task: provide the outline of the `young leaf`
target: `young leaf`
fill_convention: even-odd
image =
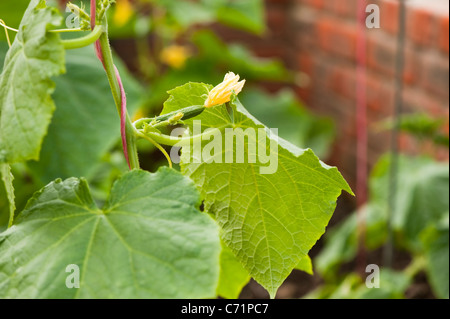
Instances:
[[[44,1],[32,0],[21,22],[17,36],[5,59],[3,71],[0,80],[0,161],[12,163],[34,159],[38,159],[42,141],[46,133],[55,107],[50,95],[53,91],[54,85],[50,78],[65,72],[64,55],[64,49],[61,43],[59,35],[47,31],[53,26],[58,26],[61,21],[61,17],[55,8],[47,8]]]
[[[267,165],[258,158],[254,164],[248,161],[241,163],[196,163],[190,155],[194,156],[195,152],[182,152],[182,172],[193,179],[202,192],[205,202],[205,209],[214,215],[222,230],[222,238],[252,277],[265,287],[273,298],[281,284],[323,234],[336,205],[336,201],[342,190],[352,192],[336,168],[329,167],[321,162],[311,150],[302,150],[281,139],[275,149],[270,147],[271,141],[276,138],[271,136],[266,128],[249,114],[240,103],[231,104],[231,116],[224,105],[208,109],[193,120],[200,120],[203,128],[217,127],[222,128],[261,129],[264,135],[257,138],[266,142],[265,152],[274,156],[278,162],[278,169],[271,174],[261,174]],[[164,106],[164,114],[191,105],[203,105],[210,87],[203,84],[190,83],[169,92],[171,96]],[[244,159],[248,159],[249,149],[249,138],[243,136],[245,132],[234,130],[238,137],[233,140],[235,150],[237,138],[244,139]],[[192,119],[184,122],[192,127]],[[218,156],[223,159],[222,153]]]
[[[116,182],[103,209],[99,209],[93,201],[86,181],[73,178],[53,182],[34,195],[23,212],[18,216],[13,226],[0,235],[0,298],[192,298],[215,297],[219,273],[218,269],[220,246],[217,227],[212,219],[199,211],[199,195],[191,181],[172,169],[162,169],[154,174],[136,170],[129,172]],[[72,269],[78,269],[79,277],[72,276]]]

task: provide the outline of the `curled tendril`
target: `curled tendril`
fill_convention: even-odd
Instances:
[[[18,32],[18,30],[10,27],[6,25],[7,24],[3,21],[5,20],[0,19],[0,25],[4,28],[7,41],[7,42],[9,46],[10,47],[11,47],[11,43],[8,31],[9,30],[16,32]]]

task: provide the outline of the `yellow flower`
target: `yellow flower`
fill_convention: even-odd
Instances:
[[[245,83],[245,79],[239,82],[240,76],[233,73],[234,72],[230,72],[225,75],[224,81],[218,85],[210,91],[207,99],[204,105],[206,107],[211,107],[216,105],[223,104],[230,101],[231,96],[233,92],[237,95],[241,92]]]
[[[178,45],[172,45],[163,49],[160,56],[161,61],[166,64],[172,67],[172,68],[179,69],[183,67],[184,67],[186,61],[189,57],[190,55],[190,51],[187,47]]]
[[[133,8],[129,0],[117,0],[116,5],[115,12],[113,18],[114,23],[119,27],[124,26],[131,18],[133,14]]]

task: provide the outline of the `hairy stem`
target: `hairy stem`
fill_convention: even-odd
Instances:
[[[122,93],[121,84],[119,79],[117,70],[115,67],[109,42],[107,31],[105,31],[102,34],[99,39],[99,44],[102,57],[102,62],[106,72],[118,113],[121,119],[125,118],[125,130],[121,136],[126,136],[126,149],[124,149],[130,169],[139,168],[139,162],[137,153],[136,138],[136,131],[129,117],[128,113],[122,114],[124,109],[122,106],[122,102],[124,97]],[[107,23],[105,18],[102,22],[106,30],[107,30]]]

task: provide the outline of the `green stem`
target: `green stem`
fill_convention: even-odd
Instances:
[[[150,142],[157,148],[161,151],[166,158],[169,164],[169,168],[173,168],[172,162],[169,155],[164,148],[150,137],[138,131],[138,136]]]
[[[176,137],[158,133],[154,132],[147,132],[139,131],[139,135],[145,135],[149,137],[153,140],[160,144],[171,146],[188,146],[192,143],[201,142],[204,136],[209,136],[213,133],[210,131],[206,134],[204,133],[193,136],[181,137]],[[218,127],[214,130],[220,130]]]
[[[83,37],[77,38],[76,39],[64,40],[61,41],[64,46],[65,49],[76,49],[80,48],[85,47],[94,43],[100,38],[102,34],[104,34],[105,29],[101,25],[97,25],[89,34]]]
[[[118,81],[115,72],[114,64],[111,50],[108,37],[107,31],[106,31],[101,34],[99,39],[101,51],[103,56],[103,61],[107,76],[119,116],[121,116],[121,93]],[[126,116],[126,136],[127,148],[129,159],[131,169],[139,168],[139,161],[137,152],[136,137],[137,133],[127,113]],[[106,19],[103,19],[103,24],[107,30],[107,24]]]
[[[172,112],[165,114],[152,118],[144,118],[140,119],[134,123],[134,126],[139,129],[144,123],[148,124],[154,121],[158,124],[161,122],[164,122],[175,116],[180,113],[184,114],[183,115],[183,117],[179,120],[184,120],[195,117],[196,116],[202,113],[205,109],[206,108],[202,105],[194,105],[196,106],[191,106]]]

